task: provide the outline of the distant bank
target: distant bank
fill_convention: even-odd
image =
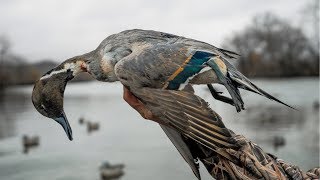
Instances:
[[[52,61],[46,60],[44,61],[34,63],[16,62],[7,63],[2,64],[1,68],[0,79],[1,83],[0,84],[0,89],[2,85],[2,87],[14,85],[28,85],[32,84],[38,79],[45,73],[59,64],[57,63]],[[92,77],[88,74],[84,73],[79,76],[78,76],[71,82],[88,81],[92,80]]]

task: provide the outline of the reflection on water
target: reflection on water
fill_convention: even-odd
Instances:
[[[0,112],[1,116],[0,123],[0,139],[9,137],[15,135],[16,132],[15,127],[15,121],[18,120],[17,117],[16,113],[23,113],[28,105],[27,106],[27,101],[31,98],[26,94],[15,93],[11,94],[10,93],[6,93],[5,95],[1,97],[0,104]]]
[[[302,138],[304,139],[304,143],[315,144],[310,148],[314,148],[315,152],[319,150],[319,111],[313,112],[311,106],[301,107],[300,106],[299,110],[294,110],[281,106],[269,106],[257,105],[257,106],[249,108],[243,118],[243,122],[246,124],[246,128],[250,129],[253,131],[259,129],[259,134],[264,133],[264,136],[260,137],[260,139],[254,138],[258,140],[256,141],[261,141],[265,140],[265,143],[269,145],[273,145],[275,151],[281,147],[285,147],[287,137],[290,141],[299,131],[304,133]],[[319,156],[314,158],[319,160]],[[296,143],[293,140],[292,143]],[[260,110],[263,109],[263,111]],[[290,149],[287,150],[290,151]]]
[[[103,162],[108,161],[115,164],[123,162],[126,166],[124,179],[194,179],[192,172],[157,124],[144,120],[122,100],[122,89],[120,85],[94,82],[80,84],[71,84],[66,88],[65,103],[65,111],[70,121],[74,135],[74,141],[69,142],[60,126],[52,120],[43,117],[34,109],[30,97],[32,86],[9,88],[0,102],[0,179],[48,179],[95,179],[99,179],[99,165]],[[247,110],[237,114],[234,107],[215,101],[203,87],[196,87],[197,92],[210,103],[212,108],[220,114],[227,127],[237,133],[242,134],[258,144],[265,150],[281,158],[298,165],[304,169],[309,169],[319,165],[319,107],[315,107],[314,103],[319,99],[319,79],[304,78],[306,79],[272,80],[257,80],[256,83],[289,104],[295,106],[299,111],[293,110],[269,100],[247,92],[242,92]],[[24,134],[31,136],[38,135],[41,140],[41,145],[24,156],[21,140]],[[99,123],[99,130],[89,134],[87,133],[88,121]],[[210,179],[202,166],[203,179]],[[79,123],[80,117],[85,117],[83,123]]]
[[[304,107],[298,111],[293,110],[286,107],[279,106],[279,105],[275,106],[265,105],[256,105],[258,106],[247,108],[247,109],[244,120],[247,124],[247,126],[253,129],[256,128],[263,127],[265,131],[266,130],[280,129],[285,128],[290,128],[293,126],[297,125],[300,127],[306,122],[302,120],[306,118],[307,118],[308,115]]]

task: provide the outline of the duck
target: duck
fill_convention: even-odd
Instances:
[[[274,149],[277,150],[277,149],[286,145],[286,139],[282,136],[274,136],[272,142]]]
[[[244,89],[258,94],[292,108],[287,104],[274,97],[254,84],[234,67],[229,61],[240,57],[237,53],[219,48],[204,42],[167,33],[150,30],[133,29],[111,35],[104,39],[95,50],[66,60],[56,67],[46,73],[35,83],[32,94],[32,102],[37,111],[46,117],[53,119],[62,126],[69,139],[72,140],[72,130],[63,108],[64,91],[68,81],[84,71],[91,74],[96,80],[106,82],[114,82],[119,81],[135,96],[148,107],[153,114],[158,117],[157,122],[191,168],[197,178],[200,179],[199,167],[195,160],[201,157],[216,153],[233,162],[237,161],[220,148],[233,149],[239,148],[230,131],[226,128],[218,114],[211,109],[206,101],[195,94],[192,85],[207,85],[214,98],[234,106],[238,112],[244,109],[244,104],[239,89]],[[231,98],[222,95],[211,85],[216,83],[224,85],[230,94]]]
[[[29,136],[25,135],[22,137],[23,151],[25,154],[28,153],[29,149],[35,147],[39,146],[40,142],[39,141],[39,136]]]
[[[84,117],[80,117],[78,121],[80,125],[84,124],[85,122],[85,121]]]
[[[125,166],[124,164],[111,164],[107,161],[105,161],[100,167],[100,176],[102,180],[105,180],[118,179],[124,175],[124,170],[123,170]]]
[[[95,131],[99,130],[100,126],[101,125],[97,122],[92,122],[88,121],[87,124],[87,132],[90,133],[94,131]]]

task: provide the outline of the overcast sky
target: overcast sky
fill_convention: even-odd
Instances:
[[[70,57],[88,52],[96,48],[101,41],[109,35],[123,30],[136,28],[157,30],[185,36],[208,42],[219,47],[222,44],[223,40],[233,33],[242,29],[249,24],[254,15],[268,11],[273,12],[281,17],[290,19],[292,21],[298,21],[302,8],[309,0],[302,0],[297,1],[289,0],[270,0],[266,1],[248,0],[195,0],[191,1],[183,0],[159,0],[155,1],[149,0],[88,0],[86,1],[76,0],[0,0],[0,35],[4,34],[9,37],[12,43],[12,51],[24,57],[33,62],[45,58],[49,58],[58,61],[62,61]]]

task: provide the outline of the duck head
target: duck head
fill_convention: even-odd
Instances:
[[[32,101],[34,106],[39,113],[46,117],[50,118],[54,120],[62,126],[67,135],[70,141],[72,138],[72,130],[64,111],[63,104],[64,93],[67,82],[74,78],[78,73],[86,71],[86,62],[80,55],[79,57],[75,57],[67,60],[55,68],[49,71],[45,74],[38,80],[36,82],[33,89],[32,96]]]
[[[106,82],[113,82],[118,80],[114,71],[114,66],[118,61],[132,52],[124,41],[113,37],[116,35],[111,35],[104,40],[96,49],[88,53],[68,59],[58,66],[44,74],[39,80],[35,82],[34,88],[32,94],[32,102],[37,111],[46,117],[53,119],[61,125],[65,131],[69,139],[72,140],[72,131],[63,108],[63,102],[64,92],[67,82],[74,78],[78,74],[81,72],[89,72],[95,80]]]

